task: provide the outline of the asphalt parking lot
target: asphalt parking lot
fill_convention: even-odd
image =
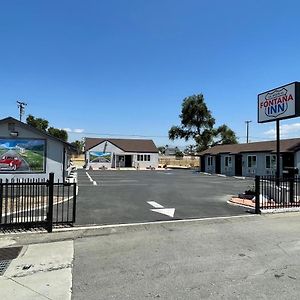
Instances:
[[[235,178],[203,175],[190,170],[139,171],[92,171],[78,170],[78,180],[79,192],[77,200],[77,212],[76,225],[91,225],[122,224],[171,220],[235,216],[249,213],[244,208],[231,205],[227,203],[231,196],[244,191],[254,182],[250,179],[243,180]]]

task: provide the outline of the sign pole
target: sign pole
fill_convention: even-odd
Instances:
[[[279,186],[280,170],[280,120],[278,119],[276,119],[276,153],[277,151],[276,159],[276,185]]]

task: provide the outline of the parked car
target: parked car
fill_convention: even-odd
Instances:
[[[0,169],[4,169],[2,168],[8,169],[15,170],[19,168],[21,166],[22,162],[18,157],[8,156],[2,156],[0,160]]]

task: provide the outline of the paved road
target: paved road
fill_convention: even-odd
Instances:
[[[185,223],[170,223],[126,228],[116,228],[110,232],[101,230],[98,236],[84,237],[79,234],[80,238],[75,240],[75,256],[73,272],[73,300],[108,299],[132,300],[151,299],[174,299],[178,300],[209,299],[299,299],[300,291],[300,250],[300,243],[299,234],[300,222],[299,213],[291,214],[262,216],[253,215],[245,217],[222,220],[209,220]]]
[[[254,182],[251,180],[244,180],[227,177],[210,176],[204,175],[188,170],[144,171],[88,171],[89,178],[84,170],[78,170],[79,193],[77,203],[77,225],[96,224],[107,224],[130,223],[154,221],[177,219],[205,218],[209,217],[238,215],[246,213],[245,209],[227,204],[231,196],[247,189]],[[153,207],[146,202],[154,201],[165,208],[175,208],[174,218],[152,211]],[[90,179],[95,180],[94,186]]]

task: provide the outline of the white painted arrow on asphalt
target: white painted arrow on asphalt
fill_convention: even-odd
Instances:
[[[175,209],[176,208],[165,208],[161,205],[158,203],[154,201],[147,201],[148,204],[156,208],[154,209],[150,209],[151,211],[166,215],[173,218],[174,217]]]
[[[158,209],[151,209],[151,211],[166,215],[173,218],[174,217],[175,209],[176,208],[162,208]]]

